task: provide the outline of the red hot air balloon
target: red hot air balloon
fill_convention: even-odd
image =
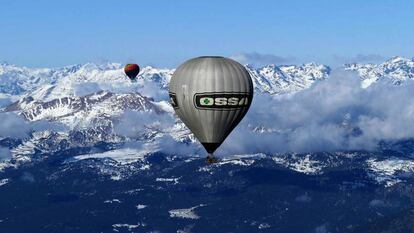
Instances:
[[[127,76],[132,80],[134,80],[139,73],[140,71],[140,67],[136,64],[128,64],[124,67],[124,71]]]

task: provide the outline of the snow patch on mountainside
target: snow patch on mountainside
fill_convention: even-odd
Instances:
[[[121,229],[124,229],[128,231],[128,232],[132,232],[136,230],[135,229],[139,228],[140,226],[145,227],[146,225],[145,223],[129,224],[122,223],[112,224],[113,230],[115,232],[120,232]]]
[[[312,175],[319,174],[321,173],[323,168],[327,166],[323,164],[320,161],[316,160],[312,160],[310,154],[306,155],[303,157],[296,156],[295,154],[292,154],[290,159],[294,161],[291,161],[285,159],[285,158],[277,156],[275,156],[272,158],[275,163],[282,165],[285,167],[300,173],[308,174]]]
[[[402,182],[401,175],[405,175],[409,174],[411,177],[414,173],[414,161],[405,159],[395,158],[388,158],[390,159],[379,160],[375,159],[371,159],[367,160],[368,167],[371,172],[369,175],[379,183],[384,184],[388,187],[392,186],[401,182]]]
[[[175,185],[179,183],[179,180],[182,178],[180,177],[176,178],[156,178],[157,183],[158,182],[162,182],[171,183]]]
[[[200,207],[206,206],[205,204],[201,204],[190,208],[184,209],[174,209],[169,211],[170,217],[173,218],[177,218],[194,219],[199,219],[200,217],[200,216],[196,214],[194,210]]]
[[[136,208],[139,210],[145,209],[147,206],[148,205],[139,204],[135,206],[137,207]]]
[[[113,199],[111,200],[105,200],[104,203],[107,204],[117,203],[121,203],[123,202],[118,199]]]
[[[109,158],[118,162],[119,164],[124,165],[144,160],[145,156],[153,152],[153,148],[149,147],[145,148],[144,146],[144,148],[136,149],[129,148],[119,149],[109,151],[101,153],[84,154],[73,157],[74,160],[97,159]]]
[[[4,179],[1,179],[0,182],[0,186],[3,186],[9,183],[10,181],[10,179],[6,179],[8,178]]]

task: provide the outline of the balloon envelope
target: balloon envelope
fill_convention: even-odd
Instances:
[[[251,77],[246,69],[239,63],[230,59],[222,57],[210,57],[200,57],[189,60],[177,68],[171,79],[169,87],[171,104],[174,108],[176,113],[184,123],[193,133],[209,153],[213,153],[221,144],[247,113],[253,98],[253,85]]]
[[[140,71],[140,67],[136,64],[128,64],[124,67],[124,71],[127,76],[131,79],[135,79],[137,75],[138,75]]]

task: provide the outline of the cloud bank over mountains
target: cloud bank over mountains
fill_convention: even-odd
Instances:
[[[411,99],[414,88],[414,82],[410,81],[401,86],[397,86],[384,83],[377,83],[366,89],[362,88],[360,78],[354,73],[343,71],[334,71],[328,80],[317,83],[310,88],[294,94],[282,96],[260,95],[255,96],[251,109],[241,124],[223,145],[221,149],[223,154],[230,153],[242,153],[246,151],[253,153],[264,152],[268,153],[287,152],[311,152],[349,150],[376,150],[379,142],[384,141],[394,141],[414,138],[414,105]]]

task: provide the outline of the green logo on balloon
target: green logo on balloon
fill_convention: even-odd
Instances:
[[[203,97],[199,99],[198,103],[203,106],[210,106],[214,104],[214,99],[210,97]]]

